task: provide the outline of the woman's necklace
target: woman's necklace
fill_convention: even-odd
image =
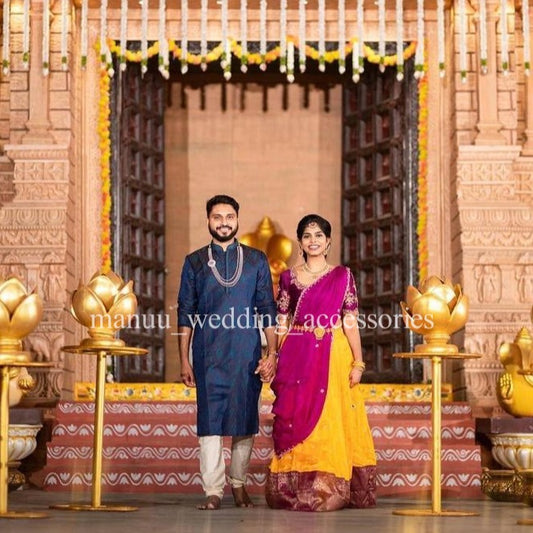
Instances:
[[[303,270],[314,278],[316,278],[327,271],[330,265],[326,263],[323,268],[320,269],[316,271],[311,270],[307,264],[307,262],[303,262]]]
[[[225,287],[234,287],[238,282],[242,274],[243,266],[243,252],[242,248],[238,242],[237,245],[237,263],[235,272],[231,278],[227,279],[223,278],[219,272],[216,266],[216,261],[214,260],[212,251],[211,244],[208,245],[208,257],[209,259],[207,264],[210,268],[215,278],[219,284]]]

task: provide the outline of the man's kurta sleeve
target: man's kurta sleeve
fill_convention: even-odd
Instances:
[[[178,319],[177,323],[178,327],[184,326],[192,328],[194,323],[194,316],[197,312],[198,300],[196,286],[196,281],[195,274],[190,261],[189,257],[186,257],[181,275],[180,287],[178,297]]]
[[[273,326],[276,324],[276,304],[274,300],[271,274],[268,262],[266,257],[263,253],[259,264],[256,295],[256,305],[258,314],[264,316],[263,323],[264,327]]]

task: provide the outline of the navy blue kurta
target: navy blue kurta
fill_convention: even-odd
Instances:
[[[276,313],[270,270],[266,255],[258,250],[242,245],[244,261],[242,275],[235,287],[228,288],[219,284],[208,265],[208,246],[203,247],[187,256],[183,267],[178,298],[178,326],[194,327],[192,346],[193,358],[193,370],[196,383],[198,408],[197,429],[198,436],[217,435],[242,436],[256,434],[258,430],[258,402],[262,384],[258,375],[254,373],[261,355],[260,335],[256,316],[263,315],[274,326]],[[237,243],[233,242],[226,251],[212,242],[212,252],[220,275],[226,280],[233,276],[237,261]]]

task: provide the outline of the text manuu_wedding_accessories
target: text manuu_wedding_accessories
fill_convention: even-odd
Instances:
[[[243,266],[243,250],[239,243],[237,243],[237,263],[236,268],[234,274],[230,278],[226,279],[222,277],[218,270],[216,266],[216,262],[213,257],[212,248],[210,243],[208,246],[208,257],[209,259],[207,264],[210,268],[215,278],[219,284],[223,286],[228,288],[233,287],[237,284],[242,274]]]

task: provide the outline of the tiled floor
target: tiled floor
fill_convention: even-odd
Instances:
[[[26,490],[9,493],[9,510],[48,511],[49,517],[42,519],[24,520],[12,520],[0,518],[0,533],[42,532],[59,533],[165,533],[169,532],[184,533],[192,532],[197,533],[328,533],[332,532],[363,533],[371,532],[388,533],[459,533],[533,531],[533,526],[518,526],[516,520],[527,519],[533,520],[533,508],[517,503],[494,502],[488,499],[477,501],[443,501],[443,509],[452,509],[480,512],[478,517],[408,517],[392,515],[392,511],[399,509],[422,509],[430,507],[430,502],[399,499],[381,499],[376,509],[362,510],[345,510],[328,513],[299,513],[269,509],[261,498],[253,497],[257,506],[252,509],[238,509],[233,507],[231,497],[224,498],[222,510],[216,511],[197,511],[195,505],[202,500],[200,495],[165,495],[113,494],[102,498],[103,503],[115,503],[138,506],[138,510],[133,512],[83,512],[48,510],[48,505],[69,502],[69,495],[33,490]],[[75,496],[77,502],[89,503],[90,495]]]

